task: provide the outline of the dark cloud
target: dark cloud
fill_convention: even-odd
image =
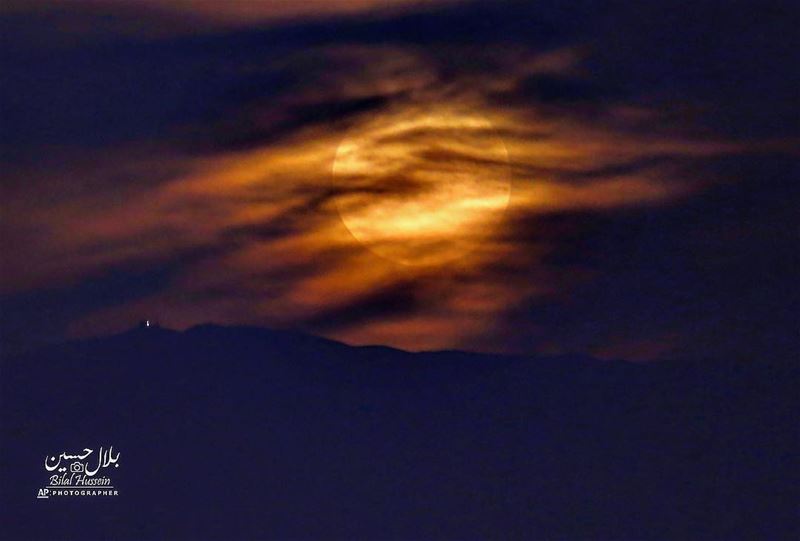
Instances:
[[[610,96],[610,92],[599,87],[592,82],[575,79],[557,77],[550,75],[533,75],[522,80],[516,88],[505,96],[532,103],[570,105],[604,101]],[[504,96],[500,95],[498,99],[503,100]]]
[[[425,299],[421,299],[419,284],[412,282],[401,282],[370,292],[364,296],[333,309],[324,311],[303,322],[304,326],[325,332],[334,332],[338,330],[356,325],[368,325],[372,321],[389,317],[401,317],[410,315],[425,305]]]
[[[212,139],[206,145],[201,137],[198,147],[193,145],[194,152],[206,148],[214,150],[227,150],[246,149],[278,141],[305,127],[328,124],[339,121],[344,121],[353,116],[380,109],[390,101],[386,96],[377,95],[368,97],[336,100],[287,107],[285,116],[267,124],[257,122],[258,111],[251,111],[251,115],[240,111],[221,121],[217,128],[204,137]]]

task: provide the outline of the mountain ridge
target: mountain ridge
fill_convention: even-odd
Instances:
[[[602,359],[578,352],[542,355],[532,355],[486,352],[452,349],[412,351],[380,344],[370,344],[356,345],[298,330],[265,327],[250,325],[228,325],[206,322],[180,330],[160,326],[146,327],[139,325],[117,333],[79,338],[50,343],[27,351],[4,355],[0,357],[34,357],[40,354],[65,348],[73,348],[117,342],[133,339],[141,339],[157,337],[188,338],[206,335],[254,338],[280,340],[289,343],[303,342],[325,344],[334,347],[341,347],[374,352],[388,352],[415,357],[428,356],[441,357],[447,355],[487,359],[546,361],[569,359],[584,362],[594,362],[602,364],[622,363],[628,365],[693,362],[689,360],[675,359],[664,359],[646,362],[632,361],[621,358]]]

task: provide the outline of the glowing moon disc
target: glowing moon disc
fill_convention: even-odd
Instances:
[[[487,120],[474,116],[449,112],[405,112],[401,114],[387,114],[354,130],[338,147],[333,168],[334,188],[339,214],[346,227],[357,240],[379,255],[405,264],[416,265],[438,264],[455,259],[472,250],[495,226],[508,204],[510,193],[510,175],[507,150]]]

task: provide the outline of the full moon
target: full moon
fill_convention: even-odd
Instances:
[[[378,255],[406,265],[435,265],[454,260],[472,251],[494,230],[509,202],[511,187],[507,149],[488,120],[474,115],[445,110],[420,109],[383,115],[353,129],[338,147],[333,167],[333,179],[337,208],[342,221],[355,239]]]

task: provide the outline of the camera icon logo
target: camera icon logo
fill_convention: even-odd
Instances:
[[[70,466],[70,471],[76,473],[80,473],[84,471],[84,466],[82,463],[78,462],[73,462]]]

